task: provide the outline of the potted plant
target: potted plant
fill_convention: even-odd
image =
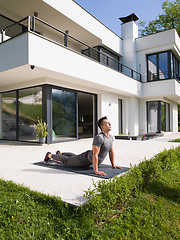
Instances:
[[[44,121],[43,123],[42,119],[38,119],[38,123],[36,124],[34,124],[36,136],[37,139],[39,139],[39,141],[41,144],[45,143],[45,139],[48,134],[49,134],[50,130],[48,132],[47,130],[48,124]]]

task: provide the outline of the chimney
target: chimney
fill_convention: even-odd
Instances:
[[[136,23],[134,22],[137,21],[139,18],[133,13],[129,15],[128,16],[119,18],[122,22],[121,27],[121,34],[123,41],[123,64],[127,66],[136,71],[137,71],[136,56],[136,38],[138,38],[138,27]]]

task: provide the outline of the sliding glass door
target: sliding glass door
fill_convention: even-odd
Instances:
[[[82,92],[60,89],[52,88],[52,142],[55,142],[74,139],[77,138],[91,138],[96,132],[95,122],[96,120],[96,96],[92,94]]]
[[[164,131],[165,132],[170,131],[170,104],[166,103],[162,101],[149,101],[151,102],[147,102],[147,114],[148,132],[152,133]]]
[[[17,109],[16,102],[16,91],[11,91],[13,92],[2,93],[0,96],[0,110],[1,108],[0,115],[0,122],[1,120],[0,127],[0,138],[3,139],[12,140],[16,140],[16,135],[17,131],[16,126],[17,128],[17,118],[16,113]]]
[[[23,141],[37,141],[36,136],[34,129],[34,124],[36,124],[38,120],[42,118],[42,87],[33,87],[35,88],[31,88],[20,90],[18,92],[18,117],[19,115],[18,122],[18,140]]]
[[[78,138],[89,138],[93,137],[93,118],[94,100],[94,96],[91,94],[84,93],[80,92],[78,92]]]
[[[57,141],[69,139],[76,138],[76,98],[77,96],[75,92],[73,92],[65,90],[56,89],[52,89],[52,134],[53,142],[57,142]]]
[[[37,142],[34,124],[37,123],[38,118],[46,122],[51,130],[47,137],[47,143],[57,142],[74,139],[83,138],[92,138],[97,132],[97,102],[96,95],[88,93],[55,87],[48,85],[33,87],[0,94],[0,139],[23,141],[30,141]]]

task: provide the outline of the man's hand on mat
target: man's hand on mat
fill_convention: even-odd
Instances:
[[[102,171],[98,171],[94,173],[101,176],[106,176],[107,174]]]
[[[122,169],[122,167],[120,166],[112,166],[112,168],[118,169]]]

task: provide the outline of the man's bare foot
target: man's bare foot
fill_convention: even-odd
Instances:
[[[56,155],[62,155],[62,154],[58,149],[56,152]]]
[[[49,152],[47,152],[44,159],[44,162],[46,165],[51,158],[52,154]]]

